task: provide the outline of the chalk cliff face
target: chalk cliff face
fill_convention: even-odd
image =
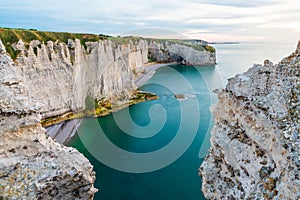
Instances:
[[[93,186],[95,177],[92,166],[86,158],[76,150],[72,148],[65,147],[55,142],[45,134],[46,132],[39,122],[42,117],[37,113],[42,105],[33,98],[27,95],[29,90],[22,78],[22,69],[13,62],[9,56],[5,53],[5,49],[0,41],[0,146],[0,198],[7,199],[81,199],[91,199],[97,190]]]
[[[118,45],[108,40],[97,42],[87,42],[87,48],[86,49],[81,45],[79,40],[69,40],[68,44],[49,41],[47,44],[42,44],[38,41],[32,41],[28,51],[24,46],[20,40],[16,48],[21,51],[17,60],[18,65],[22,70],[22,74],[29,89],[29,96],[34,97],[36,100],[44,105],[40,111],[43,117],[47,117],[59,115],[71,111],[76,111],[85,109],[85,99],[88,95],[96,99],[100,99],[104,97],[117,99],[121,98],[125,99],[129,97],[131,92],[135,89],[133,76],[133,72],[138,72],[143,65],[147,60],[147,43],[141,40],[135,44],[131,42],[125,45]],[[37,55],[33,52],[36,51]]]
[[[97,190],[93,186],[95,178],[92,166],[86,158],[76,150],[59,144],[54,141],[46,134],[46,130],[40,124],[41,117],[45,118],[60,115],[70,111],[75,112],[85,109],[85,100],[87,96],[97,99],[105,97],[115,101],[128,99],[136,87],[134,83],[134,75],[144,71],[143,64],[147,63],[149,50],[151,44],[146,40],[132,40],[125,44],[119,44],[109,40],[105,40],[97,42],[86,42],[84,47],[76,38],[65,43],[49,41],[45,43],[35,40],[30,42],[29,47],[20,40],[12,46],[19,54],[14,62],[6,52],[5,48],[0,39],[0,179],[0,198],[16,199],[20,198],[37,199],[91,199]],[[206,52],[198,51],[199,55],[206,57]]]
[[[44,105],[40,111],[43,118],[60,115],[69,111],[85,110],[85,99],[88,95],[96,99],[100,99],[104,97],[115,100],[121,99],[125,100],[129,98],[132,91],[136,89],[134,82],[134,74],[143,72],[143,65],[148,62],[148,53],[160,62],[167,62],[180,61],[179,58],[187,64],[200,65],[215,64],[215,54],[207,51],[197,51],[191,47],[180,44],[173,44],[166,42],[162,43],[158,42],[151,42],[142,39],[135,41],[130,41],[125,44],[118,44],[109,40],[105,40],[98,42],[86,42],[86,49],[81,45],[79,40],[69,40],[67,44],[59,42],[54,42],[50,41],[45,44],[38,41],[31,41],[29,48],[27,49],[21,40],[15,45],[15,49],[20,51],[19,55],[16,61],[21,69],[23,78],[29,89],[28,95],[35,98],[39,102]],[[163,51],[169,54],[160,54]]]
[[[203,179],[202,189],[207,199],[300,199],[300,132],[300,103],[300,42],[296,51],[290,56],[284,59],[275,66],[269,61],[265,61],[264,65],[255,65],[245,73],[230,79],[225,89],[218,92],[219,101],[212,109],[215,119],[215,124],[212,131],[210,152],[200,168],[200,172]]]
[[[149,42],[149,48],[150,56],[154,57],[158,62],[178,62],[183,64],[192,65],[212,65],[216,64],[216,59],[215,52],[206,51],[204,50],[200,51],[194,48],[189,46],[176,43],[173,43],[169,41],[159,41],[153,40]]]

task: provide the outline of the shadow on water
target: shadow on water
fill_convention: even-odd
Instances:
[[[199,157],[199,151],[203,142],[206,135],[209,134],[210,126],[212,122],[209,108],[215,98],[211,93],[211,88],[222,87],[222,83],[219,83],[214,66],[206,67],[195,67],[189,66],[175,65],[158,69],[154,76],[143,86],[139,89],[155,93],[160,97],[159,99],[138,104],[104,117],[98,118],[98,124],[102,129],[106,136],[112,143],[120,148],[130,152],[143,153],[151,152],[159,150],[163,148],[176,138],[177,131],[182,124],[182,120],[183,112],[192,114],[187,116],[195,116],[188,119],[183,131],[188,137],[194,130],[192,127],[196,124],[197,130],[193,139],[185,152],[176,161],[165,167],[158,170],[144,173],[129,173],[117,170],[105,165],[89,152],[89,146],[101,146],[104,142],[98,138],[99,133],[98,129],[92,121],[96,119],[86,119],[80,127],[78,132],[68,145],[74,147],[84,154],[90,161],[93,165],[96,172],[96,180],[95,187],[100,190],[96,194],[95,199],[116,200],[143,200],[165,199],[180,200],[185,199],[194,200],[204,199],[201,189],[201,179],[198,174],[198,169],[204,159]],[[149,137],[136,137],[131,134],[125,133],[125,130],[136,135],[144,133],[135,131],[137,125],[141,127],[151,124],[151,120],[155,117],[159,121],[163,120],[164,113],[166,116],[164,126],[159,129],[153,126],[148,126],[156,133]],[[126,122],[126,129],[116,122],[115,118],[122,119],[126,119],[131,118],[135,125]],[[158,104],[161,105],[166,113],[156,111],[153,106]],[[174,97],[175,94],[183,94],[186,99],[180,100]],[[81,139],[81,135],[85,135],[85,140],[84,145]],[[177,78],[179,73],[183,80]],[[148,112],[153,108],[151,116]],[[194,108],[196,101],[198,108]],[[206,144],[206,150],[210,145]],[[206,82],[211,79],[211,83]],[[111,155],[108,149],[108,155]],[[195,113],[198,109],[200,112]]]

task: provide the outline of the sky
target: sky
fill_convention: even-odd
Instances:
[[[150,37],[202,39],[212,42],[230,41],[285,42],[296,43],[300,38],[300,0],[104,0],[10,0],[1,0],[0,7],[0,27],[23,28],[30,28],[47,31],[59,31],[89,33],[99,33],[117,36],[134,35],[138,35],[146,37]]]

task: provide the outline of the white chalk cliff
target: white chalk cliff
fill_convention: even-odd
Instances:
[[[150,56],[152,56],[159,62],[178,62],[183,64],[192,65],[212,65],[216,63],[216,57],[214,52],[206,51],[200,51],[201,53],[197,49],[187,45],[183,45],[181,44],[168,41],[163,41],[151,40],[149,43],[149,48]]]
[[[5,49],[0,41],[0,110],[1,114],[0,119],[0,197],[4,199],[91,199],[97,190],[93,186],[95,176],[92,166],[86,158],[75,149],[63,146],[55,142],[45,134],[46,132],[39,122],[41,118],[38,111],[42,105],[33,98],[28,95],[30,91],[26,85],[22,76],[22,69],[13,62],[9,56],[5,53]]]
[[[130,43],[126,45],[118,45],[109,40],[97,42],[87,42],[87,50],[81,45],[79,40],[69,40],[68,44],[50,41],[46,44],[41,44],[40,48],[33,43],[27,51],[22,43],[17,48],[22,51],[16,61],[22,70],[22,74],[29,89],[29,96],[34,98],[44,105],[40,111],[43,117],[49,117],[63,114],[69,111],[76,111],[85,109],[85,99],[88,94],[97,100],[103,97],[112,98],[126,98],[130,96],[130,92],[135,89],[133,75],[133,71],[139,71],[139,67],[142,67],[147,61],[147,45],[146,41],[140,41],[136,44]],[[37,57],[35,54],[33,48],[37,48]]]
[[[143,65],[148,62],[148,52],[159,61],[164,62],[175,61],[171,59],[160,59],[161,55],[159,52],[164,51],[172,55],[166,55],[163,57],[174,57],[173,54],[183,58],[188,64],[199,65],[215,64],[215,54],[208,51],[198,51],[185,45],[154,42],[148,44],[147,40],[130,41],[125,44],[118,44],[109,40],[105,40],[97,42],[86,42],[86,49],[81,45],[79,39],[74,41],[69,39],[68,44],[50,41],[45,44],[38,41],[32,41],[27,51],[22,41],[17,42],[16,49],[21,51],[16,61],[21,69],[24,80],[29,89],[28,95],[44,105],[41,109],[40,112],[44,118],[59,115],[71,111],[83,110],[85,107],[85,99],[88,94],[96,99],[100,99],[104,97],[115,99],[125,99],[129,97],[131,92],[136,89],[134,82],[134,74],[143,72]],[[37,55],[33,52],[36,47]]]
[[[300,94],[300,41],[296,51],[288,57],[283,59],[280,63],[274,65],[269,61],[265,61],[264,65],[255,65],[243,74],[238,75],[230,79],[225,89],[218,91],[219,102],[211,108],[215,118],[215,124],[212,130],[211,137],[211,146],[210,151],[199,169],[202,176],[202,191],[207,199],[300,199]]]
[[[97,190],[93,186],[95,176],[92,166],[86,158],[76,150],[59,144],[54,141],[46,134],[46,130],[40,124],[40,119],[60,115],[70,111],[75,112],[85,109],[85,100],[88,95],[96,99],[100,99],[104,97],[114,100],[126,100],[136,88],[134,81],[134,75],[142,72],[144,64],[148,62],[149,44],[147,40],[134,40],[124,44],[119,44],[109,40],[105,40],[97,42],[87,42],[85,47],[81,45],[79,40],[68,40],[67,44],[56,41],[49,41],[45,43],[35,40],[30,42],[28,47],[21,40],[12,46],[20,53],[14,62],[6,52],[5,47],[0,40],[0,146],[0,198],[9,199],[92,199]],[[208,64],[215,64],[215,54],[204,51],[197,51],[195,56],[191,57],[189,49],[181,45],[187,51],[180,54],[187,62],[202,65],[197,58],[203,58],[212,61]],[[179,45],[174,49],[181,49]],[[154,52],[153,57],[158,56]]]

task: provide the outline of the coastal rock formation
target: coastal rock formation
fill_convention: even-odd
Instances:
[[[53,141],[52,138],[48,137],[44,128],[38,124],[33,126],[21,128],[17,131],[8,132],[4,133],[0,133],[0,196],[3,199],[17,199],[21,198],[26,199],[92,199],[97,190],[93,186],[95,179],[95,175],[93,171],[93,167],[85,157],[73,148],[63,146]],[[9,120],[15,120],[11,116]]]
[[[28,49],[24,48],[22,41],[19,41],[16,49],[20,51],[19,55],[16,61],[22,70],[24,81],[28,86],[29,90],[28,96],[35,98],[38,102],[44,105],[40,111],[43,118],[60,115],[70,111],[74,112],[85,109],[85,100],[88,95],[95,99],[100,99],[104,97],[110,98],[115,100],[122,99],[127,99],[135,88],[133,74],[134,71],[138,72],[143,64],[147,62],[147,43],[144,41],[140,41],[136,44],[130,43],[126,45],[118,45],[109,40],[105,40],[97,42],[86,42],[86,49],[82,46],[79,40],[75,38],[75,41],[69,39],[68,44],[57,42],[48,41],[47,44],[42,43],[36,46],[37,42],[32,41]]]
[[[207,199],[300,199],[300,193],[300,114],[300,41],[297,48],[298,49],[293,53],[274,66],[269,60],[265,61],[263,65],[255,65],[246,72],[229,80],[226,88],[221,91],[217,91],[218,95],[219,101],[212,109],[215,119],[215,124],[212,130],[210,151],[200,168],[200,173],[203,181],[202,190]]]
[[[95,176],[92,166],[86,158],[75,149],[63,146],[53,141],[50,137],[46,135],[46,130],[41,126],[40,122],[41,116],[37,113],[41,105],[33,98],[28,96],[29,90],[22,78],[22,71],[20,67],[16,65],[6,53],[4,47],[0,41],[0,146],[0,199],[92,199],[97,190],[93,186]]]
[[[152,57],[159,62],[177,62],[182,64],[193,65],[212,65],[216,64],[216,56],[214,50],[213,52],[209,51],[206,51],[204,47],[200,46],[190,46],[186,43],[185,45],[166,40],[167,41],[161,41],[153,40],[149,42],[149,51],[150,57]]]
[[[163,62],[183,61],[187,64],[200,65],[215,64],[215,54],[204,50],[198,51],[191,47],[179,44],[164,42],[151,42],[145,39],[129,41],[123,44],[119,44],[110,40],[104,40],[97,42],[85,42],[86,47],[82,46],[78,39],[73,40],[69,39],[68,43],[48,41],[46,44],[36,40],[30,42],[29,47],[25,47],[21,39],[14,47],[16,51],[20,51],[16,60],[18,68],[21,68],[21,74],[29,89],[28,93],[29,97],[34,97],[42,106],[40,112],[43,118],[61,115],[68,112],[74,112],[85,109],[85,100],[87,96],[97,99],[107,98],[116,101],[124,101],[128,100],[131,94],[136,88],[134,81],[135,75],[144,72],[144,64],[148,62],[148,53],[158,61]],[[168,55],[161,55],[161,51],[168,52]]]
[[[97,190],[93,186],[95,175],[89,161],[75,149],[61,145],[54,141],[48,136],[57,136],[57,132],[66,130],[72,132],[74,126],[64,126],[65,129],[61,129],[62,125],[59,125],[48,134],[40,124],[41,118],[55,117],[70,112],[75,112],[85,110],[87,97],[93,100],[107,98],[114,102],[125,101],[131,97],[132,92],[136,90],[135,79],[136,75],[144,71],[143,65],[148,62],[149,43],[146,39],[130,40],[125,43],[119,43],[109,40],[101,40],[97,42],[86,42],[82,45],[82,40],[76,39],[69,39],[67,43],[56,41],[42,42],[38,40],[24,42],[20,40],[15,43],[7,42],[3,44],[0,37],[0,178],[0,199],[92,199]],[[193,52],[201,55],[206,56],[206,51]],[[10,48],[6,50],[5,45],[10,44]]]

